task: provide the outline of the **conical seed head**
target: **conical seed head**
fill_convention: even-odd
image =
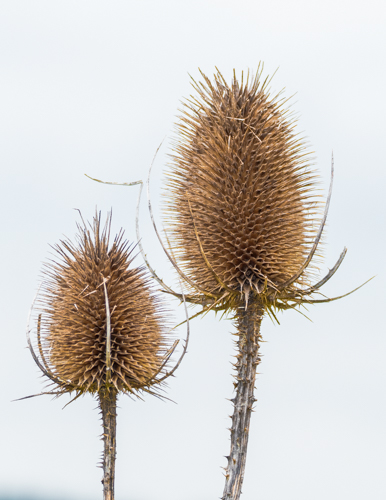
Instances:
[[[289,279],[304,262],[314,235],[319,212],[315,199],[315,181],[303,143],[294,133],[294,126],[278,97],[271,98],[267,90],[267,82],[261,83],[259,74],[252,80],[238,82],[235,77],[229,86],[218,71],[213,82],[203,75],[204,81],[193,85],[198,95],[185,103],[177,128],[177,136],[165,190],[166,208],[165,222],[178,263],[185,272],[200,288],[216,294],[227,288],[244,293],[247,289],[260,293],[265,286],[273,288]]]
[[[92,231],[80,225],[77,245],[65,240],[54,248],[61,258],[46,265],[44,288],[40,302],[41,319],[39,328],[42,340],[42,353],[52,373],[66,383],[68,390],[98,391],[107,384],[119,391],[132,392],[151,385],[162,364],[169,343],[166,338],[163,306],[152,290],[145,270],[140,267],[131,267],[133,257],[131,248],[120,233],[109,248],[110,218],[102,231],[100,227],[100,217],[95,217]],[[106,349],[107,345],[107,324],[106,295],[109,305],[111,328],[111,370],[107,379]]]

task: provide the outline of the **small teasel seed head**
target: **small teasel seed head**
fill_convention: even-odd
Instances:
[[[66,239],[53,247],[58,258],[46,264],[44,270],[44,281],[37,305],[38,323],[38,341],[41,360],[47,370],[58,381],[59,391],[66,392],[75,391],[92,393],[109,390],[137,393],[141,390],[149,390],[150,386],[157,383],[157,375],[161,370],[170,345],[167,335],[168,322],[165,318],[165,309],[153,290],[146,269],[132,266],[134,248],[123,239],[123,230],[118,234],[110,246],[111,215],[102,229],[99,215],[95,216],[92,226],[78,225],[79,233],[75,244]]]
[[[165,194],[165,224],[178,264],[187,276],[201,289],[218,296],[225,291],[237,293],[240,301],[247,300],[249,294],[263,295],[267,290],[272,294],[278,285],[287,281],[297,272],[308,254],[320,220],[320,208],[317,202],[316,181],[304,143],[294,132],[295,123],[283,107],[283,98],[270,96],[267,79],[263,81],[259,70],[254,78],[242,77],[240,83],[235,76],[229,85],[218,71],[211,82],[203,73],[203,82],[192,82],[197,95],[185,102],[179,122],[172,160],[167,176]],[[308,283],[310,276],[309,269],[291,286]]]

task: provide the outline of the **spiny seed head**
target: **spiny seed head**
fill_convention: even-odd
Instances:
[[[48,371],[61,381],[59,385],[62,391],[96,392],[110,387],[117,391],[134,392],[156,383],[155,376],[162,366],[169,343],[166,339],[163,307],[151,288],[147,274],[143,267],[132,267],[133,249],[124,239],[122,230],[115,238],[113,244],[109,246],[111,216],[101,230],[100,215],[94,218],[93,227],[78,225],[79,233],[76,245],[67,239],[54,247],[59,259],[46,265],[44,271],[45,279],[39,303],[38,341],[41,358]],[[108,310],[110,315],[110,362],[106,359]]]
[[[198,95],[185,102],[177,128],[177,137],[165,189],[166,209],[165,223],[174,244],[173,250],[178,263],[187,276],[202,290],[215,294],[228,289],[241,294],[260,293],[284,283],[296,273],[304,261],[315,233],[318,208],[315,201],[315,181],[303,143],[294,133],[294,125],[278,96],[271,98],[267,88],[267,80],[261,81],[261,71],[252,79],[237,81],[235,74],[230,86],[218,71],[212,83],[203,73],[204,82],[192,83]],[[304,275],[297,282],[304,283]]]

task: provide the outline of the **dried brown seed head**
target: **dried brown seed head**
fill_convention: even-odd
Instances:
[[[102,230],[100,226],[100,217],[95,216],[92,231],[86,225],[80,226],[77,245],[65,240],[53,247],[61,259],[48,263],[44,270],[45,280],[39,303],[40,311],[38,329],[41,356],[46,367],[60,382],[60,391],[96,392],[111,386],[116,391],[133,392],[147,388],[156,382],[156,376],[162,366],[169,344],[166,338],[164,310],[161,303],[152,290],[144,267],[132,267],[133,250],[123,238],[123,232],[119,232],[110,248],[109,243],[111,216]],[[108,310],[110,317],[110,364],[106,359]],[[107,377],[108,363],[112,367]],[[106,299],[109,305],[106,311]]]
[[[260,81],[261,73],[251,80],[238,82],[235,75],[231,84],[227,84],[219,71],[212,82],[203,74],[204,81],[192,84],[198,95],[185,103],[177,128],[178,135],[165,189],[166,209],[165,220],[178,264],[185,273],[200,289],[217,295],[227,290],[248,296],[249,292],[260,293],[264,290],[274,290],[296,273],[305,260],[316,232],[319,211],[315,199],[315,176],[311,169],[303,141],[294,134],[294,125],[278,96],[271,98],[267,89],[267,81]],[[304,275],[296,281],[302,284],[308,282]]]

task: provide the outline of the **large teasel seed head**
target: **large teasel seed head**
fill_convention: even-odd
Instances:
[[[44,280],[38,303],[38,344],[41,358],[45,369],[58,384],[59,392],[75,391],[82,393],[87,391],[92,393],[109,390],[135,393],[141,390],[148,390],[151,385],[157,383],[157,375],[162,369],[169,346],[166,336],[165,312],[161,303],[152,290],[147,273],[143,267],[133,267],[133,247],[124,240],[122,230],[109,247],[111,216],[107,220],[106,225],[101,229],[100,215],[94,217],[93,226],[78,225],[79,232],[77,242],[61,241],[54,249],[58,258],[45,265]],[[109,341],[107,333],[108,328],[110,333]]]
[[[183,271],[199,290],[218,295],[226,290],[238,294],[241,301],[251,292],[259,294],[267,290],[273,291],[292,277],[303,264],[312,244],[320,218],[315,189],[315,178],[303,140],[294,133],[295,123],[283,107],[284,99],[270,96],[267,79],[263,81],[259,70],[256,77],[237,80],[235,74],[230,85],[226,82],[220,72],[215,73],[213,83],[202,73],[203,81],[192,84],[197,94],[185,102],[177,127],[177,135],[165,189],[166,210],[165,223],[177,262]],[[292,287],[308,283],[310,276],[303,274]]]

